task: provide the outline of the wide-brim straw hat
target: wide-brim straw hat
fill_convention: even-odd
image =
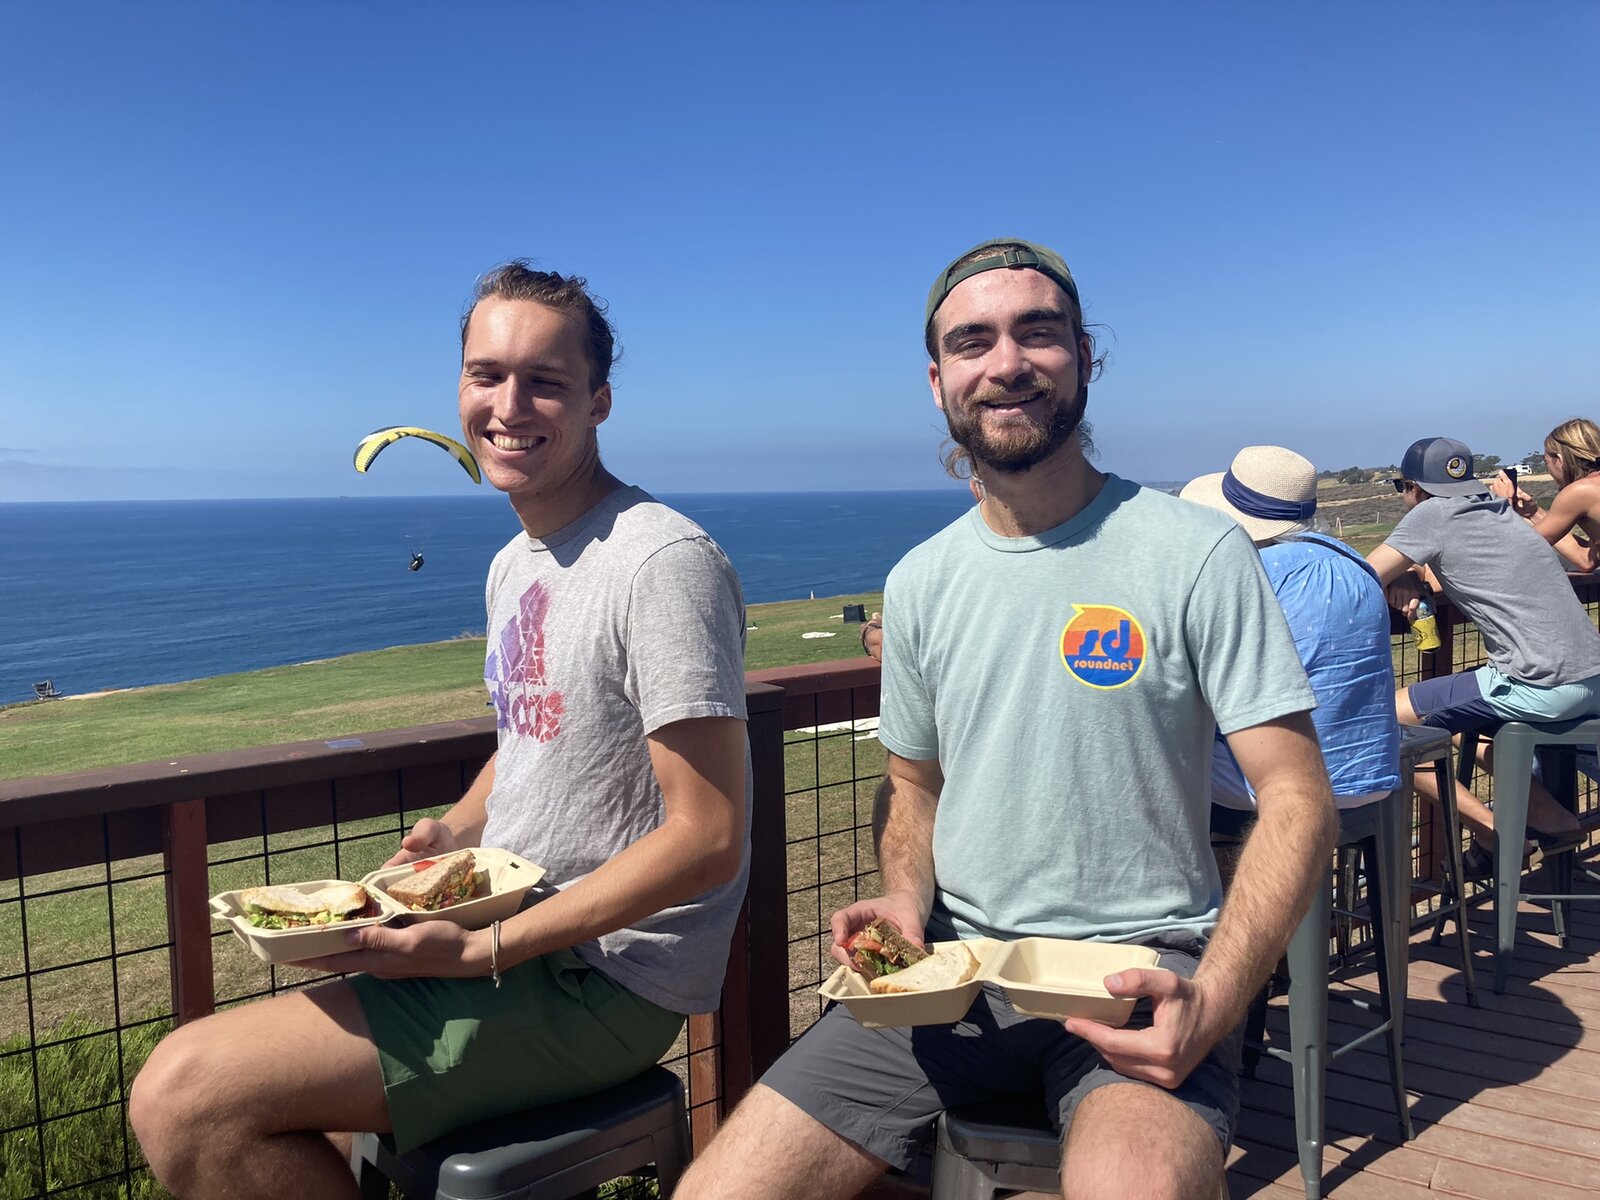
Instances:
[[[1179,497],[1227,513],[1241,525],[1254,542],[1263,542],[1312,528],[1317,496],[1316,468],[1308,459],[1286,448],[1274,446],[1250,446],[1238,452],[1228,471],[1200,476],[1184,486]]]

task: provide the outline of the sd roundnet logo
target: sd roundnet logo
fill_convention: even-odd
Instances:
[[[1138,620],[1125,610],[1112,606],[1075,604],[1073,617],[1065,627],[1061,640],[1062,661],[1067,670],[1081,682],[1093,688],[1106,689],[1121,687],[1131,682],[1141,670],[1146,650],[1145,634]]]

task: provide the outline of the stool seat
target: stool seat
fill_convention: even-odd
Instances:
[[[1060,1142],[1040,1099],[1019,1097],[947,1110],[938,1120],[936,1139],[936,1160],[930,1200],[990,1200],[1001,1191],[1024,1190],[1055,1192],[1059,1189]]]
[[[391,1137],[367,1133],[357,1135],[352,1146],[352,1163],[364,1196],[384,1197],[391,1181],[411,1200],[560,1200],[655,1163],[664,1196],[670,1193],[688,1158],[688,1140],[682,1083],[671,1071],[655,1066],[639,1076],[597,1094],[489,1119],[453,1132],[404,1154],[396,1154]]]

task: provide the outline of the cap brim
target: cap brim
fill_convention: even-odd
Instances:
[[[1429,495],[1440,496],[1469,496],[1490,494],[1490,488],[1480,480],[1474,478],[1464,480],[1439,483],[1416,481],[1418,486]]]
[[[1223,496],[1222,485],[1225,473],[1219,472],[1198,477],[1186,485],[1178,494],[1181,499],[1220,511],[1234,519],[1254,542],[1262,542],[1294,532],[1301,532],[1311,528],[1310,521],[1268,520],[1242,513],[1231,505]]]

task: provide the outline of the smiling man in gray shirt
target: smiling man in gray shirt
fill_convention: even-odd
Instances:
[[[724,554],[695,524],[610,474],[600,462],[596,429],[611,412],[612,328],[583,282],[513,262],[485,276],[463,321],[459,406],[463,432],[491,484],[507,495],[523,529],[493,560],[486,593],[489,634],[484,677],[497,714],[498,750],[460,801],[440,818],[419,820],[391,864],[472,846],[502,846],[546,868],[556,893],[485,930],[439,921],[353,930],[348,953],[315,961],[317,968],[366,973],[217,1014],[180,1028],[158,1046],[133,1087],[130,1116],[156,1177],[177,1196],[357,1196],[337,1130],[390,1131],[401,1151],[484,1117],[595,1092],[643,1071],[670,1048],[688,1014],[714,1009],[748,870],[749,796],[743,669],[744,612],[738,580]]]

